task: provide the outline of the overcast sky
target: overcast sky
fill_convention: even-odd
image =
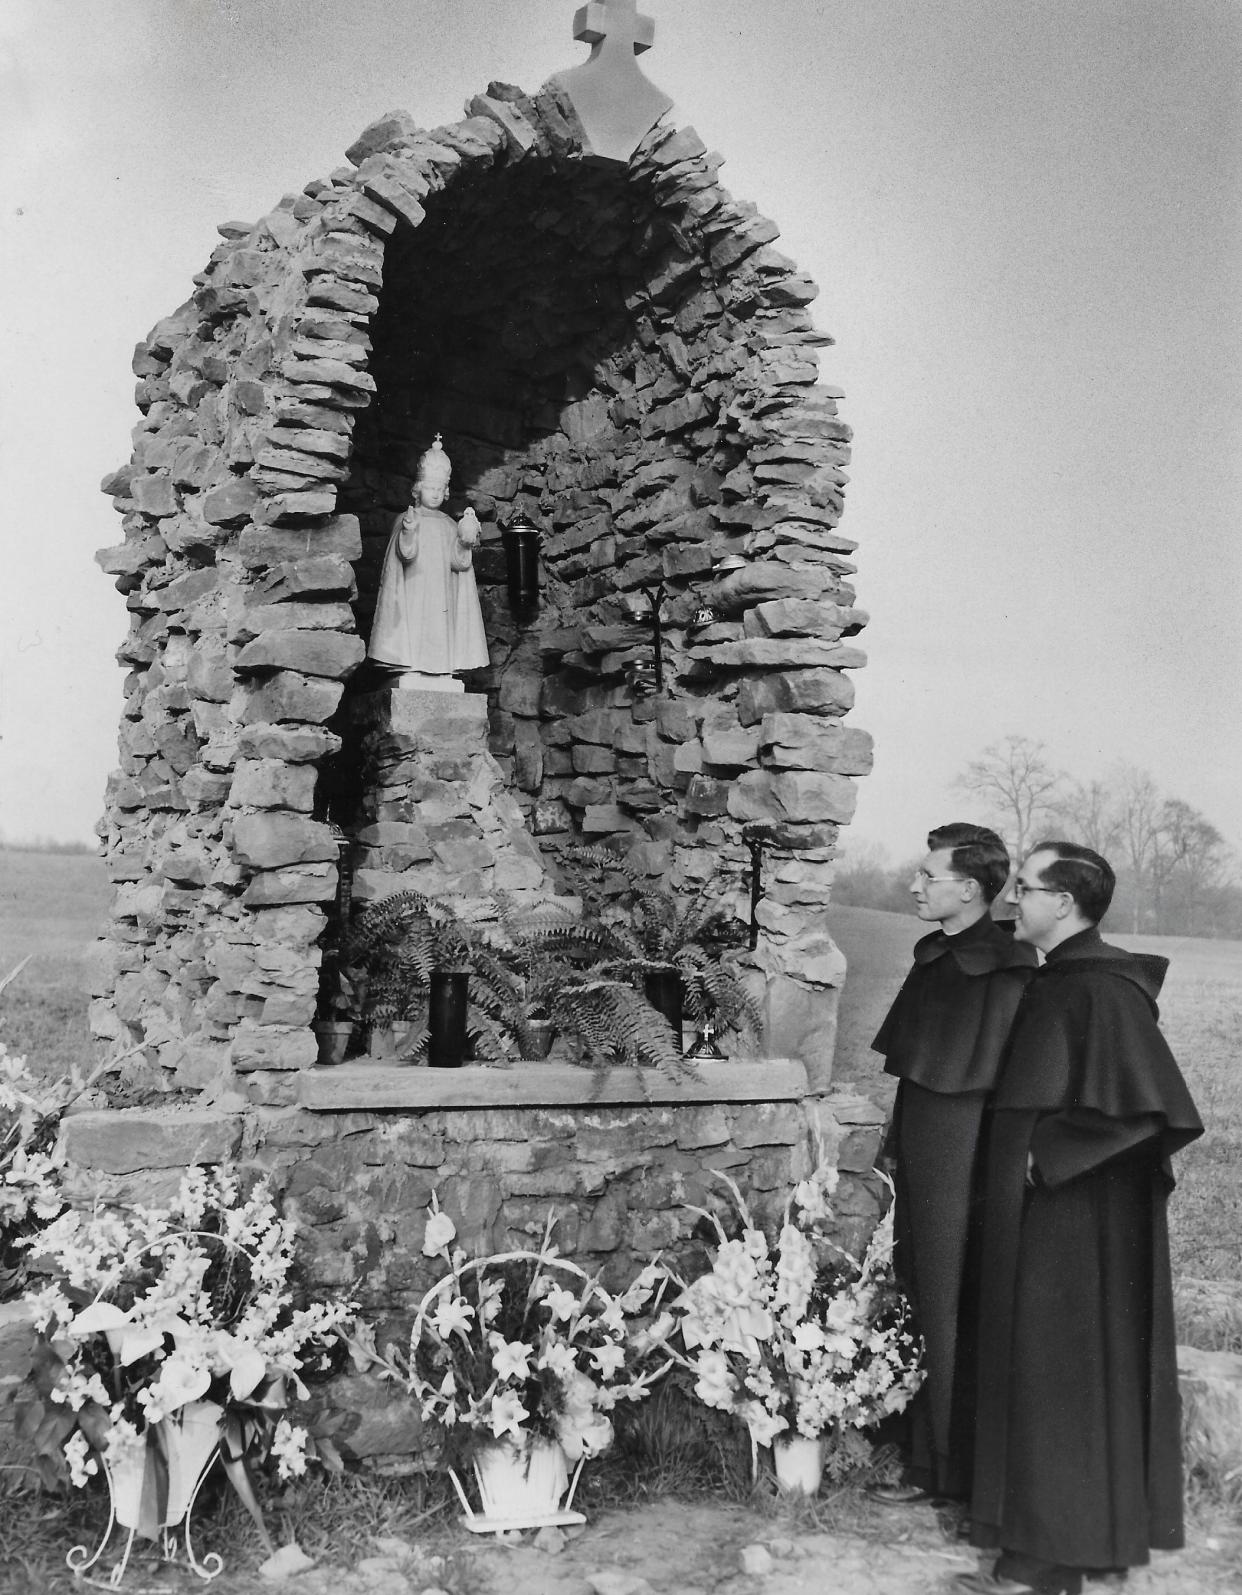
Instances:
[[[1239,525],[1242,7],[1228,0],[648,0],[657,40],[642,66],[726,162],[720,181],[779,223],[785,249],[822,287],[815,318],[838,342],[821,355],[821,378],[843,388],[856,445],[843,527],[859,544],[858,601],[872,613],[854,718],[877,737],[876,771],[862,786],[855,833],[909,857],[928,827],[958,814],[951,778],[988,743],[1014,731],[1045,741],[1052,762],[1085,779],[1127,760],[1205,813],[1242,851],[1242,529]],[[575,0],[0,0],[0,528],[0,838],[89,839],[115,753],[123,674],[111,657],[126,630],[125,604],[90,556],[122,533],[98,480],[130,454],[132,345],[187,297],[225,219],[253,220],[313,177],[327,176],[363,127],[389,108],[406,108],[426,127],[461,117],[465,100],[496,78],[530,89],[585,55],[571,37]]]

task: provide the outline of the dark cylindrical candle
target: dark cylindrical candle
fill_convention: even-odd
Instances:
[[[540,533],[532,527],[520,526],[506,529],[503,534],[506,562],[508,599],[512,617],[520,624],[527,624],[537,617],[539,609],[539,572],[538,568]]]
[[[644,991],[649,1003],[666,1018],[672,1028],[678,1052],[682,1049],[683,1008],[683,989],[682,978],[678,970],[656,970],[647,972],[644,976]]]
[[[433,971],[430,978],[428,1064],[433,1067],[460,1067],[464,1063],[467,1045],[467,1013],[469,976],[467,971]]]

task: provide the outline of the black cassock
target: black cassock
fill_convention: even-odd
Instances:
[[[894,1268],[909,1298],[924,1340],[926,1380],[906,1413],[907,1477],[937,1493],[965,1496],[970,1488],[975,1369],[972,1332],[977,1293],[979,1140],[984,1103],[993,1088],[1008,1033],[1025,984],[1034,973],[1034,950],[1014,941],[1011,930],[986,916],[952,937],[939,930],[921,939],[914,948],[914,965],[872,1045],[886,1056],[885,1071],[900,1077],[886,1149],[895,1166]]]
[[[986,1166],[975,1475],[971,1511],[974,1542],[1066,1568],[1125,1568],[1149,1561],[1149,1548],[1174,1549],[1182,1545],[1182,1484],[1178,1390],[1166,1210],[1172,1179],[1168,1156],[1203,1132],[1184,1080],[1157,1026],[1156,1003],[1168,961],[1109,947],[1094,929],[1072,937],[1053,950],[1024,995],[994,1097]],[[1027,1182],[1028,1152],[1033,1158],[1033,1185]]]

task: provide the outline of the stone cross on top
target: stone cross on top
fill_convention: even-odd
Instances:
[[[634,55],[651,48],[654,38],[654,20],[637,12],[637,0],[594,0],[580,8],[574,19],[574,38],[595,46],[607,43],[610,49],[623,50],[626,43],[632,44]],[[599,53],[593,48],[592,59]]]
[[[567,94],[582,124],[590,154],[599,159],[626,162],[645,134],[674,103],[641,72],[635,56],[653,45],[654,29],[653,19],[637,13],[637,0],[590,0],[575,13],[574,37],[591,45],[591,56],[581,66],[556,74],[553,79]]]

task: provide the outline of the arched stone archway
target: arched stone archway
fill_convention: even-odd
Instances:
[[[480,564],[493,665],[470,685],[488,695],[491,754],[501,784],[528,822],[536,807],[563,832],[609,838],[643,868],[681,887],[735,871],[743,861],[742,825],[762,822],[772,838],[756,968],[768,982],[770,1051],[801,1058],[826,1085],[842,966],[825,925],[836,833],[853,811],[853,777],[869,768],[869,740],[843,723],[860,654],[845,641],[865,623],[848,582],[850,544],[837,533],[849,445],[832,388],[819,385],[811,283],[771,246],[777,228],[716,184],[717,164],[691,129],[659,122],[623,167],[586,162],[571,106],[553,84],[534,97],[493,84],[458,124],[425,133],[397,113],[367,129],[342,170],[285,199],[257,224],[229,224],[191,299],[135,351],[140,420],[132,461],[104,483],[124,517],[125,542],[100,556],[132,610],[120,769],[109,782],[105,846],[118,889],[112,934],[102,950],[96,1032],[139,1049],[148,1078],[183,1089],[243,1087],[259,1103],[293,1100],[292,1074],[310,1065],[320,939],[338,879],[326,773],[369,685],[360,667],[383,543],[431,433],[443,431],[459,493],[476,507],[490,537]],[[496,527],[518,509],[544,529],[544,602],[536,624],[519,629],[507,615],[494,556]],[[666,693],[635,703],[624,686],[626,656],[644,644],[642,588],[665,583]],[[366,801],[349,818],[361,872],[385,880],[438,860],[411,859]],[[705,629],[691,624],[704,603],[720,617]]]

